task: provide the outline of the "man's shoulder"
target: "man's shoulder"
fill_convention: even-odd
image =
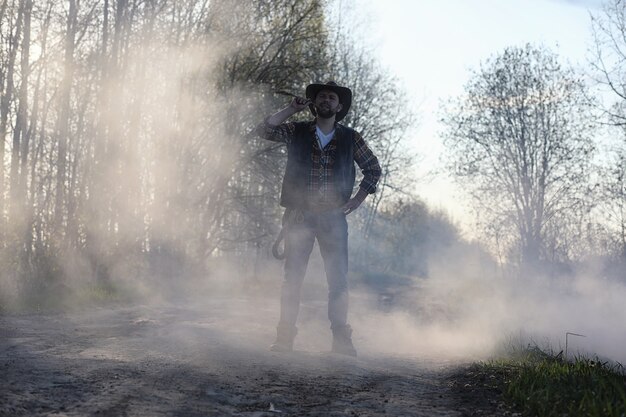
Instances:
[[[355,138],[358,136],[360,137],[360,133],[355,129],[339,123],[336,124],[336,129],[344,135],[349,135],[350,137]]]

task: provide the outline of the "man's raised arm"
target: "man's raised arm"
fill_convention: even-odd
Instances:
[[[263,121],[255,130],[260,137],[271,141],[288,143],[293,132],[293,124],[282,124],[291,116],[305,109],[311,101],[304,98],[296,97],[291,102],[289,106],[270,116]]]
[[[304,98],[296,97],[291,101],[289,106],[270,116],[266,121],[269,125],[277,126],[281,124],[294,114],[299,112],[306,108],[310,102],[310,100]]]

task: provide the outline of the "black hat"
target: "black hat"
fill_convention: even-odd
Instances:
[[[338,95],[342,108],[336,115],[335,120],[338,121],[342,120],[346,115],[351,105],[352,97],[352,93],[350,89],[346,87],[340,86],[335,81],[329,81],[324,84],[318,83],[311,84],[306,87],[306,97],[314,101],[318,93],[322,90],[329,90],[334,92]],[[312,113],[316,116],[316,112],[312,103],[309,107]]]

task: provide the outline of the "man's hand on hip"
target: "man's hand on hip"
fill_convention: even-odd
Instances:
[[[359,190],[356,195],[352,198],[343,206],[342,205],[342,210],[346,216],[359,207],[368,195],[364,190],[360,189]]]

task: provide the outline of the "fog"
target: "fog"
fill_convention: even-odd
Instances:
[[[466,256],[459,265],[451,255],[444,264],[433,265],[429,278],[415,277],[389,300],[362,282],[351,282],[349,321],[354,329],[353,339],[360,356],[369,359],[398,357],[410,359],[461,362],[492,359],[528,347],[536,347],[556,354],[565,350],[566,332],[580,334],[586,337],[568,336],[568,359],[583,356],[623,363],[626,358],[624,352],[626,313],[622,305],[626,290],[624,283],[596,275],[584,274],[556,278],[547,276],[508,278],[487,274],[483,268],[469,269]],[[256,277],[243,273],[240,265],[225,263],[209,276],[167,283],[153,284],[143,300],[153,308],[178,306],[202,314],[221,330],[224,341],[254,352],[266,351],[273,340],[278,319],[282,262],[267,258]],[[299,331],[295,344],[296,351],[313,353],[329,351],[332,337],[327,317],[327,289],[322,260],[315,247],[304,284],[298,324]],[[185,337],[197,344],[199,336],[183,333],[179,343],[184,344]]]
[[[122,28],[105,21],[99,3],[79,6],[76,19],[84,24],[84,32],[76,32],[71,53],[63,44],[65,6],[49,6],[56,20],[47,21],[42,5],[34,5],[32,33],[38,52],[31,71],[16,78],[10,110],[5,111],[3,162],[0,251],[0,312],[97,311],[106,320],[106,309],[138,304],[155,310],[174,307],[204,315],[202,320],[215,320],[224,340],[253,349],[267,350],[275,334],[283,264],[270,258],[269,248],[280,226],[279,187],[285,161],[284,149],[248,134],[266,116],[288,103],[271,92],[281,89],[302,93],[307,83],[332,75],[355,87],[355,96],[367,97],[397,88],[397,84],[375,84],[382,90],[364,90],[372,78],[392,79],[369,71],[380,67],[328,68],[324,59],[347,51],[321,51],[314,48],[334,32],[324,29],[323,11],[317,2],[300,1],[290,10],[286,1],[274,6],[241,2],[207,8],[204,2],[190,2],[188,20],[174,2],[163,2],[163,11],[146,7],[108,10]],[[384,284],[385,291],[361,278],[365,272],[376,272],[376,263],[352,262],[350,320],[357,350],[365,357],[428,357],[458,361],[487,359],[512,346],[537,345],[558,351],[564,349],[566,331],[586,336],[569,339],[568,355],[586,354],[625,363],[626,282],[603,276],[602,267],[555,276],[547,271],[528,276],[502,273],[505,267],[477,256],[461,238],[423,254],[420,249],[439,239],[435,232],[414,237],[406,256],[424,257],[428,268],[397,272],[393,266],[381,269],[381,277],[403,275],[402,284]],[[363,243],[369,223],[380,226],[379,235],[368,235],[366,252],[352,257],[361,261],[373,254],[392,260],[397,250],[384,239],[384,223],[372,220],[405,196],[411,183],[394,183],[394,174],[411,162],[406,148],[398,145],[404,130],[372,126],[370,121],[380,114],[394,115],[384,122],[394,126],[408,121],[395,114],[398,95],[378,103],[367,98],[355,103],[351,123],[364,133],[391,176],[380,190],[388,200],[374,196],[350,218],[351,246]],[[296,350],[328,351],[331,336],[326,314],[326,281],[319,253],[315,248],[303,290]],[[178,334],[172,329],[179,344],[202,342],[185,326]],[[56,42],[44,45],[46,25],[52,23]],[[24,129],[17,121],[21,104],[27,107]],[[282,27],[307,35],[300,38],[274,29]],[[359,49],[346,61],[363,64]],[[0,17],[5,21],[16,19],[8,14]]]

